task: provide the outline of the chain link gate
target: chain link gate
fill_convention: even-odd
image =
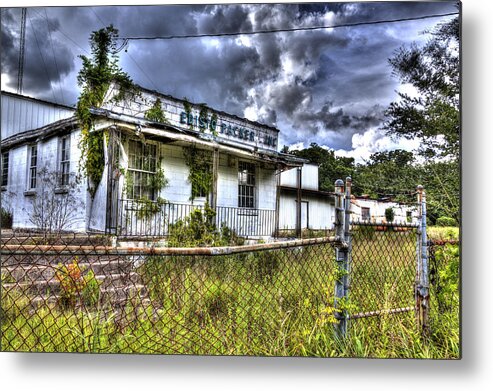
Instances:
[[[423,186],[417,186],[417,201],[414,205],[418,213],[417,222],[396,223],[388,222],[374,222],[363,220],[356,220],[351,217],[351,178],[347,177],[345,183],[340,179],[335,182],[335,200],[336,218],[335,223],[336,237],[346,244],[346,248],[338,247],[336,251],[336,261],[337,267],[334,306],[338,311],[336,332],[339,337],[344,337],[348,334],[350,322],[352,333],[362,329],[371,330],[378,334],[382,323],[388,322],[389,316],[402,315],[401,322],[416,323],[424,335],[429,332],[428,318],[429,308],[429,292],[426,225],[426,201]]]

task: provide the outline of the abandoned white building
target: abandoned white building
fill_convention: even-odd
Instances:
[[[100,232],[124,237],[167,236],[170,225],[190,214],[196,208],[203,208],[207,202],[216,212],[216,224],[227,226],[243,237],[273,237],[285,230],[332,229],[334,221],[334,200],[329,192],[320,191],[318,187],[318,167],[292,155],[278,152],[278,129],[142,88],[132,99],[119,104],[111,101],[118,89],[112,85],[101,108],[90,110],[94,119],[92,131],[102,134],[103,169],[98,183],[93,183],[80,176],[81,153],[80,141],[83,136],[73,108],[2,91],[1,144],[1,171],[2,207],[12,212],[14,228],[22,229],[54,227],[74,232]],[[368,208],[375,209],[373,217],[380,216],[382,205],[369,206],[359,199],[353,202],[352,210],[354,214],[367,216]],[[145,115],[157,107],[162,116],[158,122]],[[209,181],[206,187],[201,180],[193,182],[194,175]],[[51,198],[52,204],[41,203]],[[398,216],[409,213],[403,210]]]
[[[56,186],[52,191],[61,199],[72,192],[69,221],[64,222],[63,229],[80,232],[96,231],[126,236],[166,236],[170,224],[185,217],[195,208],[203,206],[207,202],[216,212],[217,225],[225,224],[236,231],[238,235],[252,237],[273,236],[276,228],[278,204],[277,189],[278,174],[282,171],[302,164],[303,160],[277,152],[278,129],[143,89],[129,101],[119,104],[113,104],[111,98],[118,90],[113,86],[101,108],[91,110],[95,119],[92,132],[104,132],[104,169],[99,183],[95,185],[93,191],[88,191],[86,181],[70,182],[78,173],[81,156],[79,145],[81,131],[73,108],[54,104],[2,91],[2,203],[12,210],[14,228],[39,228],[33,208],[40,197],[36,197],[46,184],[42,177],[48,173],[57,172]],[[194,187],[190,180],[190,155],[209,159],[206,170],[212,182],[209,189],[199,185]],[[147,120],[145,115],[159,99],[164,117],[163,123]]]

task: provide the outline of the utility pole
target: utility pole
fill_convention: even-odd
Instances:
[[[17,93],[22,95],[23,85],[24,61],[25,45],[25,40],[26,18],[27,8],[21,8],[21,25],[20,42],[19,59],[18,70],[18,74]]]

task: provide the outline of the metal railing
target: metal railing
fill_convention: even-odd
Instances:
[[[125,199],[120,200],[117,236],[132,238],[139,237],[167,237],[170,232],[170,228],[179,221],[185,220],[193,211],[198,210],[204,213],[205,205],[177,203]],[[218,228],[225,226],[241,237],[250,237],[273,236],[275,232],[275,210],[216,206],[214,220]]]

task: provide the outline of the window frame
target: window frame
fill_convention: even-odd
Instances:
[[[70,175],[70,170],[71,140],[70,135],[71,134],[60,137],[58,145],[58,173],[57,184],[60,188],[64,188],[69,185]],[[64,152],[66,152],[66,156],[64,156]]]
[[[370,207],[361,207],[361,219],[364,221],[370,221],[371,219],[371,211]]]
[[[142,198],[146,198],[152,201],[156,201],[158,196],[158,191],[154,191],[151,189],[144,189],[145,185],[144,181],[150,179],[151,176],[157,175],[159,160],[159,146],[157,143],[147,142],[142,142],[141,140],[129,139],[127,145],[128,154],[127,169],[128,174],[132,179],[131,192],[129,192],[129,186],[126,182],[126,198],[132,200],[137,200]],[[145,162],[145,157],[151,155],[145,153],[147,148],[153,150],[153,155],[148,163]],[[138,145],[138,149],[134,154],[132,147]],[[138,194],[136,194],[136,189],[139,189]]]
[[[10,150],[1,153],[1,177],[0,184],[2,188],[4,188],[8,186],[9,178]]]
[[[242,161],[238,161],[238,207],[240,208],[255,209],[257,205],[257,178],[257,168],[256,164],[252,162]],[[246,179],[241,177],[246,174]]]
[[[27,191],[36,190],[37,186],[37,177],[39,161],[39,150],[37,142],[36,144],[28,144],[27,169]],[[33,164],[33,153],[34,151],[35,161],[33,166]]]

